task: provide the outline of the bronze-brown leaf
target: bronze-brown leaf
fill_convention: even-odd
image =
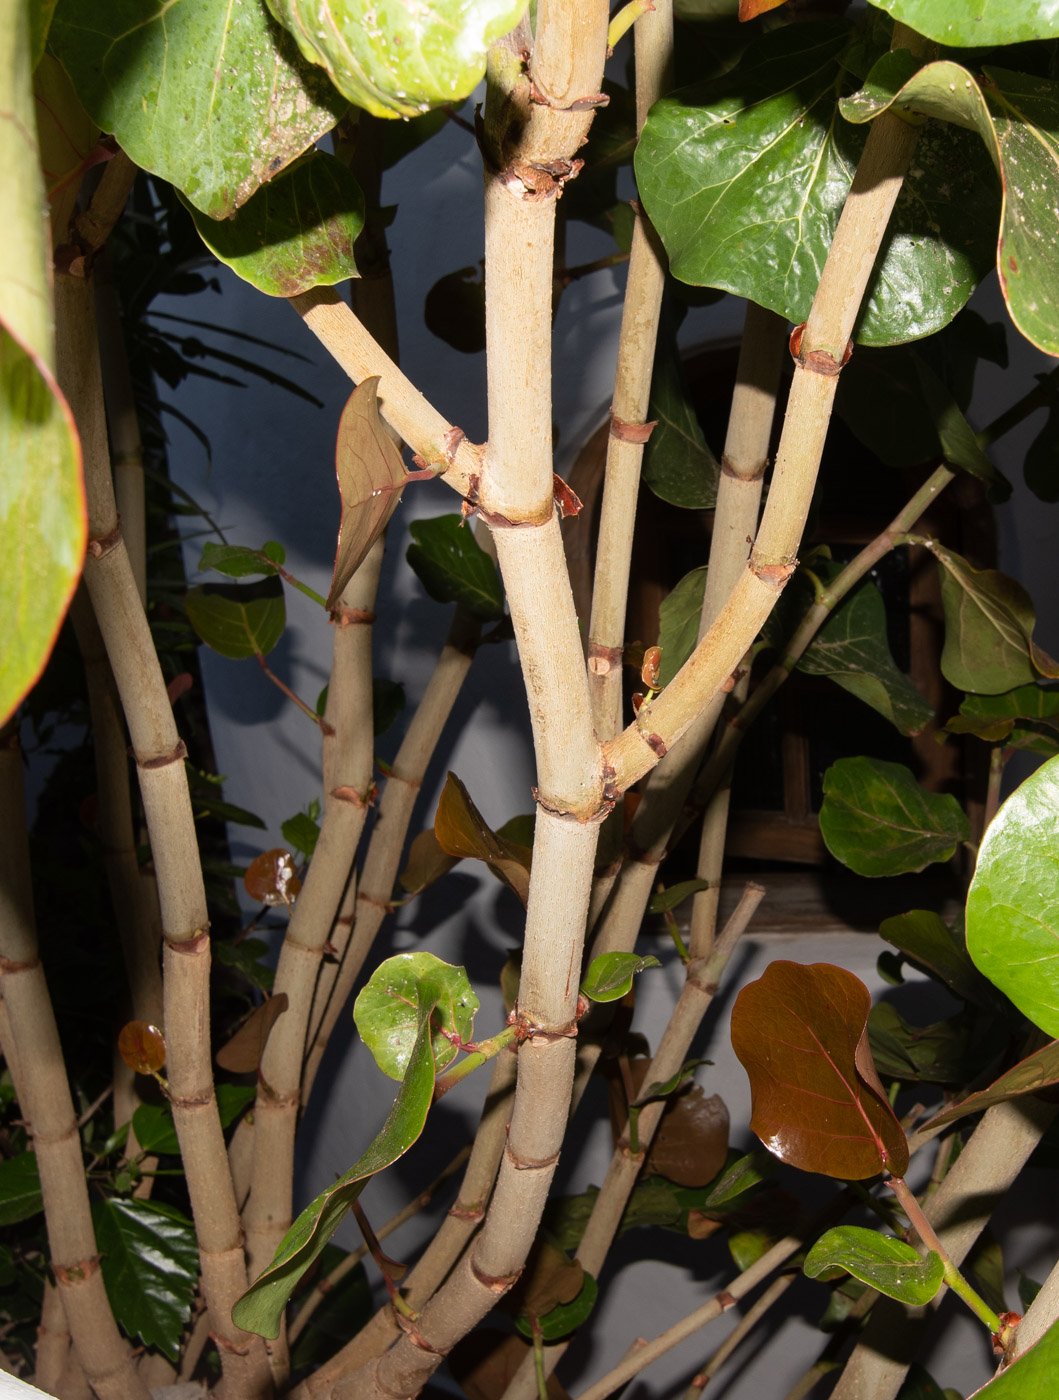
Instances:
[[[434,830],[440,845],[449,855],[458,858],[475,858],[484,861],[496,876],[513,890],[525,906],[528,901],[531,850],[508,840],[490,829],[475,806],[462,782],[453,774],[449,772],[436,814]]]
[[[216,1053],[216,1063],[222,1068],[232,1073],[255,1073],[258,1069],[268,1036],[279,1015],[288,1008],[288,995],[282,992],[270,997],[257,1007],[237,1031]]]
[[[355,388],[342,413],[336,442],[336,471],[342,503],[340,527],[332,583],[326,605],[330,611],[337,606],[342,593],[395,509],[405,483],[406,472],[400,451],[388,433],[378,411],[377,394],[379,378],[373,377],[363,381]]]
[[[150,1074],[159,1072],[166,1061],[166,1047],[162,1030],[144,1021],[131,1021],[122,1028],[118,1038],[118,1050],[125,1064],[137,1074]]]
[[[273,848],[260,854],[252,860],[244,875],[244,887],[251,898],[265,905],[292,904],[302,885],[295,873],[294,861],[290,852],[282,848]]]

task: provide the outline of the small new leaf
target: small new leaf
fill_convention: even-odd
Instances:
[[[840,1268],[884,1294],[913,1306],[923,1306],[933,1298],[943,1283],[944,1267],[941,1256],[931,1250],[923,1258],[910,1244],[860,1227],[840,1226],[828,1231],[812,1246],[802,1267],[808,1277],[816,1278],[829,1269]]]
[[[631,990],[634,977],[647,968],[661,965],[659,959],[650,955],[641,957],[633,953],[611,952],[599,956],[592,961],[581,984],[580,991],[592,1001],[605,1002],[619,1000]]]

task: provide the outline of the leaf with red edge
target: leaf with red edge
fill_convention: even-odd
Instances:
[[[785,4],[788,0],[739,0],[738,18],[740,22],[748,22]]]
[[[249,897],[266,905],[291,904],[301,888],[301,882],[296,876],[293,858],[290,852],[282,848],[274,848],[260,854],[252,860],[244,875],[244,886]]]
[[[118,1050],[125,1064],[136,1073],[149,1074],[159,1072],[166,1061],[166,1050],[163,1032],[156,1027],[144,1021],[131,1021],[122,1028],[118,1038]]]
[[[803,965],[779,960],[739,993],[732,1014],[732,1045],[750,1079],[753,1102],[752,1129],[775,1156],[799,1168],[842,1179],[864,1179],[884,1170],[902,1176],[908,1162],[908,1143],[882,1089],[868,1048],[867,1023],[871,1000],[867,988],[851,973],[828,964]]]
[[[326,602],[328,610],[335,608],[342,593],[373,544],[385,527],[400,498],[406,475],[400,451],[388,433],[379,414],[377,396],[379,377],[364,379],[353,391],[341,416],[336,445],[336,471],[342,502],[341,520],[331,589]]]
[[[450,771],[441,796],[435,819],[435,834],[442,849],[455,858],[474,858],[484,861],[495,875],[512,889],[525,906],[528,900],[531,853],[530,849],[510,841],[490,829],[475,806],[462,782]]]
[[[232,1073],[255,1073],[258,1069],[269,1034],[278,1017],[288,1008],[288,995],[281,992],[268,998],[256,1008],[234,1034],[216,1053],[215,1057],[217,1065]]]

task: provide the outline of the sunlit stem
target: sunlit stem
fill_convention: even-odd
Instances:
[[[518,1033],[518,1026],[511,1025],[488,1040],[475,1043],[466,1058],[448,1069],[436,1079],[433,1098],[435,1102],[483,1064],[495,1057],[503,1048],[514,1041]]]
[[[993,1312],[960,1272],[942,1245],[935,1231],[923,1211],[915,1195],[901,1177],[891,1177],[885,1184],[893,1191],[905,1212],[912,1227],[926,1246],[937,1253],[942,1260],[945,1282],[989,1329],[992,1334],[1001,1333],[1002,1325],[999,1316]]]
[[[663,915],[667,927],[681,961],[685,966],[690,962],[690,956],[687,947],[680,933],[678,924],[672,910],[664,910]],[[663,886],[659,885],[659,892],[663,892]]]
[[[609,25],[607,33],[607,41],[608,49],[612,51],[632,26],[643,14],[652,12],[656,9],[653,0],[631,0],[614,16]]]

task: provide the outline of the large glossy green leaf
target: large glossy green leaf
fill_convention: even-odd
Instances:
[[[1050,1036],[1059,1037],[1059,841],[1059,757],[1046,762],[1008,798],[985,833],[966,901],[967,948],[978,969],[1024,1013]]]
[[[0,1162],[0,1226],[8,1226],[30,1218],[42,1210],[43,1204],[36,1155],[34,1151],[25,1151]]]
[[[3,630],[3,663],[0,667],[0,723],[6,720],[37,680],[47,661],[81,573],[87,536],[80,444],[70,411],[45,363],[29,352],[0,325],[0,536],[5,540],[4,561],[0,574],[0,624]]]
[[[643,451],[642,479],[658,497],[676,506],[697,510],[711,509],[715,506],[720,464],[706,443],[689,391],[674,328],[668,317],[663,317],[655,355],[647,419],[656,423]]]
[[[658,643],[662,650],[659,678],[662,687],[671,681],[691,654],[697,644],[707,572],[706,566],[701,566],[683,577],[662,603],[659,610],[660,628]]]
[[[881,937],[896,947],[909,959],[947,986],[959,998],[980,1006],[993,1006],[995,998],[991,985],[981,976],[968,954],[964,935],[961,930],[948,926],[935,911],[914,910],[885,919],[879,929]]]
[[[51,242],[37,147],[34,102],[31,80],[29,4],[9,5],[0,35],[0,207],[4,210],[5,250],[0,276],[0,534],[5,541],[4,564],[0,576],[0,616],[4,659],[0,669],[0,723],[6,720],[43,671],[80,575],[87,535],[79,442],[71,415],[53,377],[55,360],[50,281]]]
[[[470,984],[465,968],[449,965],[428,952],[398,954],[381,963],[357,997],[353,1014],[357,1028],[380,1069],[392,1079],[402,1080],[415,1045],[419,1024],[420,988],[425,986],[435,1002],[433,1014],[433,1052],[436,1069],[440,1071],[458,1055],[458,1042],[470,1042],[479,1001]]]
[[[954,47],[990,47],[1024,42],[1059,35],[1059,0],[872,0],[876,5],[920,33],[944,45]]]
[[[464,524],[457,513],[414,521],[409,527],[413,542],[408,549],[406,557],[430,596],[439,602],[460,602],[476,617],[483,621],[496,621],[504,614],[504,591],[496,566],[475,539],[473,531]]]
[[[968,1096],[930,1119],[931,1126],[940,1126],[968,1115],[983,1111],[994,1105],[1059,1083],[1059,1041],[1052,1042],[1024,1058],[985,1089]]]
[[[285,626],[285,605],[282,584],[277,576],[249,585],[205,585],[189,589],[185,599],[188,619],[200,639],[220,654],[235,660],[267,655],[279,641]]]
[[[819,816],[821,834],[831,854],[859,875],[880,876],[920,871],[933,862],[949,860],[959,842],[970,839],[969,821],[952,795],[927,793],[917,782],[909,769],[902,765],[864,757],[839,759],[824,775],[824,799]]]
[[[798,669],[810,674],[825,675],[880,713],[904,734],[918,734],[933,718],[933,709],[913,684],[896,666],[888,645],[885,603],[873,582],[865,579],[840,605],[820,630],[798,663]]]
[[[112,0],[102,7],[93,0],[59,0],[49,41],[71,76],[83,105],[104,131],[113,133],[134,162],[172,182],[196,207],[214,219],[226,217],[334,125],[348,105],[319,69],[303,61],[293,40],[271,20],[261,3],[232,4],[229,0]]]
[[[1059,677],[1059,665],[1033,642],[1033,633],[1036,619],[1033,604],[1025,589],[1015,580],[996,570],[976,570],[961,556],[930,541],[929,545],[939,564],[943,608],[945,615],[945,638],[940,665],[944,675],[954,686],[972,693],[999,694],[1036,680],[1038,676]]]
[[[868,1050],[867,1023],[871,1000],[866,987],[853,974],[828,964],[803,965],[775,960],[760,978],[741,989],[732,1012],[732,1045],[750,1080],[753,1102],[752,1129],[775,1156],[802,1169],[844,1179],[864,1179],[884,1170],[903,1176],[908,1160],[908,1144],[882,1089]]]
[[[968,1400],[1032,1400],[1054,1400],[1056,1376],[1059,1372],[1059,1321],[1048,1329],[1040,1340],[1015,1362],[970,1396]]]
[[[861,131],[841,120],[835,107],[850,76],[841,64],[853,31],[843,23],[822,22],[785,26],[766,34],[750,47],[737,68],[720,80],[679,91],[654,105],[636,152],[636,178],[646,208],[665,245],[674,275],[686,282],[723,288],[762,304],[798,323],[805,320],[864,143]],[[955,316],[990,265],[995,244],[997,192],[989,160],[964,131],[939,124],[923,133],[892,218],[855,338],[862,344],[893,344],[929,335]]]
[[[173,1362],[178,1361],[184,1325],[190,1317],[192,1301],[199,1281],[199,1253],[194,1227],[189,1219],[173,1207],[149,1200],[109,1197],[94,1203],[92,1212],[104,1284],[113,1312],[127,1334],[139,1337],[145,1345],[158,1349]]]
[[[484,74],[489,44],[512,29],[526,9],[527,0],[267,0],[272,13],[293,35],[307,60],[324,66],[336,86],[352,101],[377,117],[413,117],[433,107],[457,103],[471,93]]]
[[[378,409],[378,376],[364,380],[353,390],[341,416],[336,443],[336,473],[341,499],[341,518],[331,588],[325,605],[330,610],[336,607],[346,586],[386,525],[400,499],[406,474],[401,452],[387,432]]]
[[[1023,335],[1049,354],[1059,353],[1059,237],[1054,218],[1056,167],[1059,156],[1059,83],[989,66],[980,79],[959,64],[944,60],[917,67],[917,61],[905,50],[886,55],[870,72],[862,90],[841,104],[843,115],[851,122],[867,122],[891,106],[950,122],[977,133],[1001,177],[1002,197],[999,238],[995,255],[999,278],[1013,320]]]
[[[917,1250],[903,1241],[856,1226],[840,1226],[826,1231],[809,1250],[803,1265],[805,1274],[813,1279],[829,1269],[840,1268],[884,1294],[913,1306],[922,1306],[933,1298],[943,1283],[944,1267],[940,1254],[931,1250],[922,1258]]]
[[[382,1129],[355,1165],[311,1202],[297,1218],[279,1246],[275,1258],[231,1310],[236,1325],[269,1338],[278,1336],[285,1305],[294,1287],[321,1252],[372,1176],[387,1167],[411,1147],[422,1131],[433,1095],[435,1072],[432,1044],[431,1015],[435,1003],[421,984],[417,1036],[402,1085]]]
[[[256,288],[275,297],[292,297],[316,286],[333,285],[358,275],[352,247],[364,224],[364,196],[348,167],[334,156],[317,150],[260,188],[231,218],[217,221],[188,205],[201,238],[218,259]]]

